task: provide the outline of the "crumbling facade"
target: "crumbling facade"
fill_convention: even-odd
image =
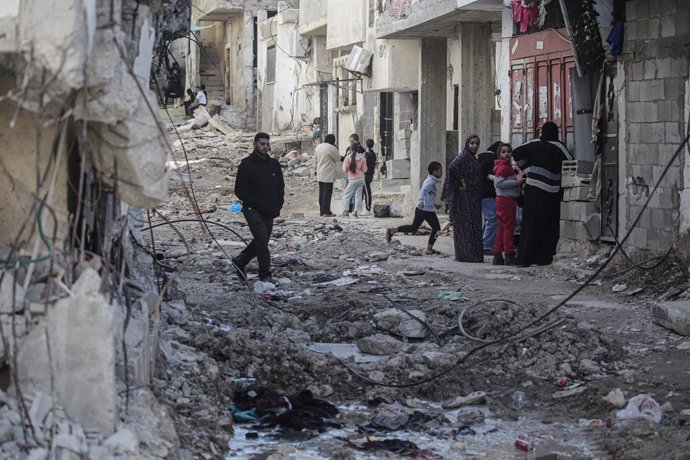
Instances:
[[[177,436],[149,390],[158,349],[158,328],[161,285],[156,282],[150,256],[142,252],[141,230],[146,210],[168,199],[166,160],[169,148],[158,118],[158,96],[148,88],[155,45],[162,34],[187,34],[189,11],[186,1],[168,0],[143,3],[132,1],[9,0],[0,4],[0,92],[5,100],[0,109],[1,137],[0,167],[4,178],[0,183],[1,307],[0,312],[0,392],[3,397],[1,420],[11,425],[0,440],[0,457],[59,458],[165,457],[178,451]],[[138,404],[137,417],[129,412],[130,404]]]
[[[210,103],[219,104],[222,116],[235,128],[254,128],[256,124],[257,102],[257,86],[258,44],[259,38],[257,24],[277,11],[277,0],[240,1],[236,0],[194,0],[191,14],[192,26],[192,36],[188,39],[182,39],[180,45],[185,50],[187,83],[188,89],[200,84],[205,85]]]
[[[687,130],[688,62],[686,57],[688,8],[683,2],[665,2],[662,8],[655,8],[647,1],[600,0],[592,3],[600,42],[577,52],[559,1],[536,2],[532,23],[517,23],[513,1],[403,0],[340,2],[301,0],[297,18],[290,4],[284,3],[280,13],[266,22],[260,55],[274,47],[275,61],[260,57],[257,81],[262,103],[258,126],[267,130],[303,129],[313,117],[320,125],[310,127],[318,134],[334,133],[342,151],[351,132],[375,139],[377,149],[389,160],[387,177],[381,183],[382,196],[399,194],[406,198],[405,210],[424,177],[426,163],[435,160],[447,163],[459,150],[466,134],[477,133],[484,147],[499,139],[518,145],[535,137],[545,120],[558,124],[561,138],[578,163],[566,165],[561,230],[563,244],[585,247],[594,242],[613,243],[625,235]],[[640,251],[664,252],[673,247],[688,255],[688,230],[684,151],[662,182],[626,244]],[[581,69],[586,53],[604,53],[611,45],[604,40],[618,23],[622,36],[620,53],[606,52],[605,58],[591,69]],[[266,82],[266,74],[289,75],[292,81]],[[353,69],[368,52],[372,56],[361,71]],[[576,16],[571,27],[581,23]]]

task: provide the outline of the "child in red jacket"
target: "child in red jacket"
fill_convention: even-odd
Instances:
[[[520,195],[523,178],[522,173],[517,167],[513,167],[510,161],[512,150],[511,144],[503,143],[498,150],[498,158],[494,163],[494,185],[496,189],[496,213],[498,221],[498,226],[494,246],[494,252],[493,265],[516,265],[513,235],[515,221],[517,200]]]

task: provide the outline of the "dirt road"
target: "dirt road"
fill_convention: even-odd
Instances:
[[[682,267],[669,258],[652,272],[631,271],[615,278],[602,278],[557,312],[527,330],[538,334],[472,351],[490,340],[525,334],[520,330],[567,296],[603,261],[610,248],[600,248],[599,254],[561,255],[552,267],[516,268],[454,262],[451,237],[443,235],[436,245],[440,255],[424,256],[425,236],[396,236],[391,244],[384,240],[384,227],[403,223],[401,219],[319,217],[315,180],[299,168],[314,168],[307,158],[286,168],[287,203],[275,226],[271,245],[277,285],[261,293],[254,292],[256,266],[249,265],[249,289],[237,278],[227,256],[237,254],[250,235],[241,216],[225,210],[233,200],[234,175],[239,162],[251,149],[251,133],[224,135],[206,128],[181,132],[182,142],[171,133],[176,155],[171,163],[171,201],[152,215],[153,223],[174,222],[142,232],[148,245],[161,254],[162,282],[169,281],[169,301],[162,306],[163,330],[155,393],[170,407],[187,458],[285,458],[376,458],[412,455],[423,458],[526,458],[528,454],[515,448],[516,437],[525,437],[536,449],[529,458],[688,458],[690,447],[687,431],[690,416],[681,412],[690,408],[689,340],[651,323],[650,306],[662,295],[684,296],[688,285]],[[333,420],[295,430],[262,429],[235,423],[229,407],[242,377],[257,379],[253,389],[292,396],[304,390],[339,407],[340,414]],[[616,415],[633,396],[647,394],[662,407],[659,423],[643,418],[625,420]],[[190,197],[192,189],[213,236],[197,222],[176,222],[196,218]],[[295,136],[273,137],[274,154]],[[612,426],[596,428],[584,421],[611,420]],[[614,294],[611,286],[626,283],[626,288]],[[462,312],[465,335],[458,329],[458,319]],[[455,399],[482,391],[467,401]],[[388,441],[366,445],[367,439]],[[182,154],[183,143],[191,172]],[[602,399],[617,388],[613,398]]]

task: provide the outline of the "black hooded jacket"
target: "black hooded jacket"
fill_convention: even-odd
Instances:
[[[263,159],[254,151],[249,156],[243,159],[238,168],[235,185],[235,194],[243,203],[243,209],[255,208],[263,216],[267,218],[274,218],[280,216],[280,211],[284,203],[284,181],[280,163],[275,159],[269,156]]]
[[[497,150],[501,143],[500,142],[496,142],[490,146],[487,151],[480,153],[477,157],[477,159],[480,164],[482,177],[481,186],[481,198],[495,198],[496,194],[493,180],[488,180],[488,176],[493,173],[494,162],[497,158]]]

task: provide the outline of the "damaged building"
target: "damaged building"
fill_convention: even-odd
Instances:
[[[478,133],[484,147],[500,139],[516,146],[535,137],[544,121],[557,123],[561,139],[577,161],[565,170],[561,236],[568,247],[582,247],[594,242],[612,243],[626,233],[686,132],[688,86],[687,42],[688,6],[683,2],[664,2],[663,8],[650,7],[651,2],[607,0],[586,2],[592,12],[584,12],[578,2],[515,2],[507,0],[419,0],[351,1],[303,0],[298,2],[278,2],[276,15],[259,22],[257,72],[257,128],[269,131],[303,130],[321,138],[327,133],[336,133],[337,145],[344,151],[350,132],[376,141],[376,147],[388,161],[387,176],[382,178],[379,199],[397,198],[401,209],[407,209],[426,174],[425,167],[430,160],[451,161],[468,133]],[[687,255],[688,224],[681,211],[686,208],[684,153],[664,178],[628,244],[636,250],[662,253],[673,247]],[[593,40],[582,40],[584,30],[592,33]],[[605,42],[612,32],[617,44]]]
[[[168,179],[165,161],[170,149],[158,116],[158,96],[148,87],[155,47],[162,34],[187,34],[189,9],[186,1],[164,0],[142,3],[134,1],[7,0],[0,3],[0,91],[3,101],[0,111],[1,132],[0,231],[1,260],[0,285],[0,458],[167,458],[180,450],[174,426],[150,390],[158,348],[160,297],[151,257],[144,250],[140,230],[149,210],[168,198]]]

